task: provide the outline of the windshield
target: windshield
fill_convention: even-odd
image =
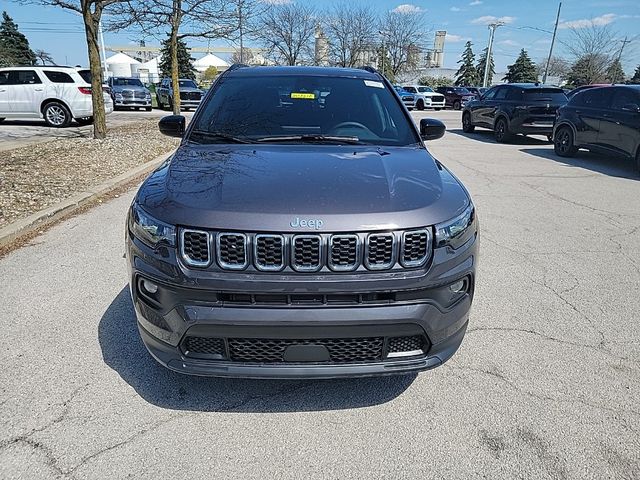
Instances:
[[[453,89],[456,92],[454,93],[463,94],[471,94],[471,92],[465,88],[461,87],[457,87]]]
[[[114,86],[136,86],[143,87],[143,86],[142,82],[138,79],[130,78],[114,78],[113,83]]]
[[[179,87],[182,88],[192,88],[196,89],[198,88],[194,81],[190,80],[179,80]]]
[[[416,144],[419,140],[396,98],[383,82],[375,80],[328,76],[248,76],[224,78],[216,84],[214,93],[202,107],[189,139],[201,143],[264,142],[298,143],[308,141],[323,143],[355,143],[398,146]]]
[[[542,88],[536,89],[524,90],[525,100],[528,101],[535,101],[555,103],[567,103],[567,98],[562,89],[550,88]]]
[[[418,90],[420,92],[433,92],[433,89],[429,87],[423,86],[421,87],[419,87]]]

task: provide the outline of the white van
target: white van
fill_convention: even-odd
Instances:
[[[80,125],[92,123],[93,117],[91,86],[76,69],[68,67],[42,66],[0,68],[0,121],[7,119],[43,119],[50,127],[67,127],[74,118]],[[111,113],[113,109],[113,103],[109,93],[103,93],[106,113]]]

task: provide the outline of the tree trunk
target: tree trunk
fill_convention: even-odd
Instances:
[[[181,0],[173,0],[173,10],[169,47],[169,51],[171,59],[171,79],[173,94],[173,115],[180,115],[180,101],[179,78],[179,72],[177,48],[178,36],[178,31],[181,20]]]
[[[103,77],[98,44],[98,28],[102,11],[97,9],[93,15],[90,10],[90,6],[88,2],[82,2],[83,17],[88,50],[89,64],[91,75],[91,82],[92,102],[94,122],[94,139],[102,139],[106,138],[107,131],[106,122],[106,117],[102,86],[102,77]]]

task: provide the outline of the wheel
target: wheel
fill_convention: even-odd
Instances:
[[[159,109],[163,110],[164,108],[163,104],[159,95],[156,95],[157,107]]]
[[[152,107],[150,105],[149,107],[145,107],[145,110],[148,112],[152,111]]]
[[[76,122],[81,126],[88,125],[92,124],[94,120],[93,116],[89,116],[91,117],[76,118]]]
[[[407,107],[408,110],[411,111],[413,110],[413,107]]]
[[[473,133],[475,129],[475,127],[471,122],[471,117],[469,112],[464,112],[462,116],[462,123],[463,131],[466,133]]]
[[[424,102],[421,98],[420,100],[418,100],[416,104],[416,108],[421,111],[424,110],[425,106],[424,107]]]
[[[5,118],[0,118],[0,123],[1,123],[5,121]]]
[[[44,119],[48,126],[56,128],[60,128],[67,127],[71,122],[72,118],[71,114],[66,106],[59,102],[54,101],[46,104],[43,110]]]
[[[438,107],[436,107],[435,110],[438,111],[442,110],[442,108]]]
[[[507,122],[504,117],[500,117],[496,122],[494,126],[494,134],[495,138],[498,143],[506,143],[510,141],[513,135],[509,131]]]
[[[555,133],[554,142],[554,152],[558,155],[562,157],[570,157],[574,156],[577,152],[578,148],[574,144],[574,137],[573,132],[571,128],[567,126],[562,126],[557,129]]]
[[[456,100],[453,104],[453,109],[456,110],[460,110],[461,108],[461,102]]]

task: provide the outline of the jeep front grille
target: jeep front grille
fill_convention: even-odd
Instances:
[[[243,270],[249,268],[263,272],[279,272],[288,270],[302,273],[327,272],[378,271],[405,268],[416,268],[425,266],[432,255],[432,233],[430,228],[393,232],[333,234],[301,234],[216,232],[185,228],[181,228],[179,238],[179,254],[186,266],[203,268],[215,265],[224,270]]]

